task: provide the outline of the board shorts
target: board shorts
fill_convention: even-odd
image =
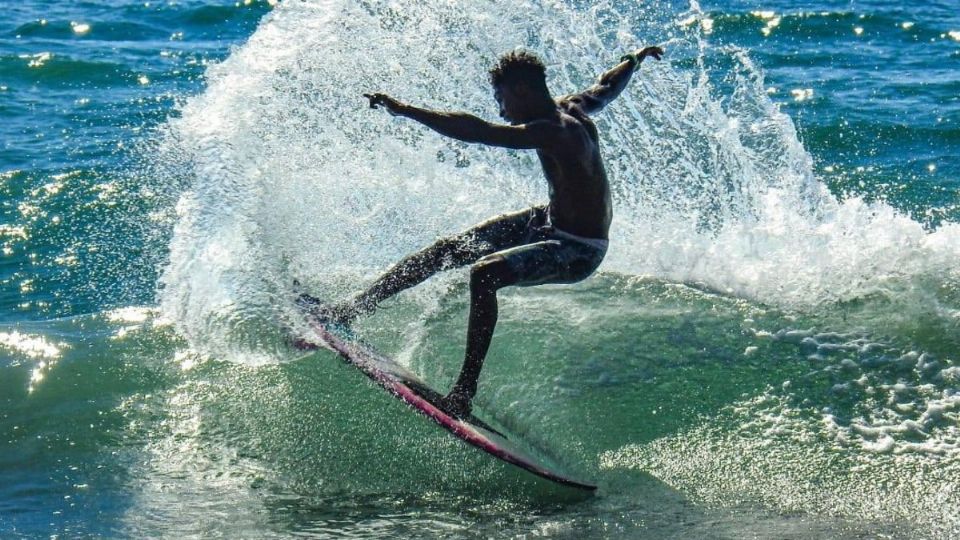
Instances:
[[[516,279],[513,285],[522,286],[573,283],[583,280],[594,272],[603,260],[609,245],[608,240],[582,237],[565,232],[551,225],[548,207],[538,206],[525,210],[495,217],[472,228],[459,235],[456,239],[467,243],[480,257],[477,263],[497,259],[505,261]]]

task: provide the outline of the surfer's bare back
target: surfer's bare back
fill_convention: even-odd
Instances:
[[[620,63],[601,76],[597,83],[582,92],[553,99],[546,85],[544,63],[528,52],[512,52],[501,57],[489,75],[501,116],[511,125],[493,124],[467,113],[434,111],[407,105],[383,93],[365,94],[371,108],[383,107],[392,115],[410,118],[446,136],[467,142],[508,148],[536,150],[549,186],[549,204],[498,216],[453,237],[445,238],[397,263],[366,291],[347,302],[328,307],[306,294],[300,297],[318,317],[347,323],[358,315],[373,311],[379,302],[419,283],[439,271],[471,264],[470,282],[471,302],[465,360],[458,379],[444,400],[443,408],[457,416],[468,416],[480,373],[497,321],[497,291],[503,287],[577,282],[591,275],[606,255],[612,212],[610,191],[599,148],[598,129],[588,116],[600,111],[621,93],[646,56],[660,60],[663,51],[658,47],[648,47],[622,56]]]

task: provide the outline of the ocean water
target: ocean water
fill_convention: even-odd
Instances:
[[[0,46],[0,538],[228,537],[953,538],[960,535],[960,7],[954,0],[903,3],[886,1],[540,1],[234,1],[26,0],[4,6]],[[327,353],[297,354],[286,343],[287,332],[302,332],[288,291],[293,278],[327,299],[356,292],[401,256],[487,217],[544,201],[545,186],[534,155],[451,142],[414,124],[367,108],[362,92],[383,91],[415,104],[497,118],[485,71],[499,54],[520,46],[543,55],[555,94],[581,90],[625,51],[656,42],[667,50],[663,61],[645,63],[621,98],[596,118],[616,203],[611,252],[596,276],[579,284],[502,291],[500,320],[475,405],[601,489],[586,496],[532,477],[455,441]],[[397,297],[357,325],[358,333],[444,390],[461,362],[468,304],[465,272],[454,270]]]

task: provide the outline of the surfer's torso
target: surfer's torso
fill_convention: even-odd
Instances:
[[[608,180],[600,153],[598,132],[594,123],[581,109],[575,96],[566,96],[557,100],[557,117],[554,121],[563,134],[555,145],[537,150],[549,188],[549,212],[553,226],[569,233],[589,238],[607,239],[612,217],[612,202]]]

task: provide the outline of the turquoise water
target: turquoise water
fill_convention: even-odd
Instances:
[[[116,0],[70,3],[30,0],[6,7],[0,46],[0,537],[323,537],[950,538],[960,534],[960,143],[960,13],[955,2],[751,2],[517,2],[511,12],[495,2],[131,2]],[[402,255],[491,215],[542,201],[546,190],[530,154],[460,145],[365,107],[363,91],[385,91],[416,104],[496,116],[484,72],[498,54],[522,44],[544,55],[555,94],[584,87],[626,49],[656,41],[669,51],[662,63],[646,65],[625,95],[597,119],[617,204],[611,251],[598,275],[581,284],[507,291],[476,405],[577,473],[600,484],[599,494],[587,497],[541,481],[460,444],[383,393],[328,353],[300,356],[285,345],[285,328],[298,325],[287,287],[295,277],[324,298],[356,291]],[[452,383],[462,355],[467,306],[465,275],[453,271],[395,299],[358,325],[359,333],[442,389]]]

